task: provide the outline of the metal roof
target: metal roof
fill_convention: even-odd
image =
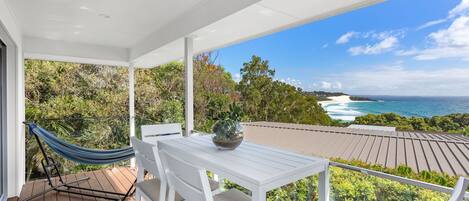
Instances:
[[[379,164],[385,167],[394,168],[402,164],[408,166],[417,171],[429,170],[438,172],[442,172],[452,175],[461,175],[465,176],[469,175],[469,138],[462,135],[456,134],[425,133],[419,132],[395,132],[323,126],[265,122],[254,122],[252,123],[244,123],[246,140],[253,142],[291,150],[303,154],[319,156],[330,158],[341,158],[347,160],[359,160],[371,164]]]
[[[396,131],[396,128],[394,127],[382,126],[366,125],[355,124],[351,124],[348,128],[358,129],[371,130],[388,131]]]

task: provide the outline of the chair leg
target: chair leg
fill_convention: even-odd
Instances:
[[[141,201],[142,195],[141,191],[139,191],[141,190],[137,188],[136,191],[135,200],[137,201]]]
[[[175,201],[175,190],[174,189],[170,187],[169,190],[168,201]]]
[[[159,200],[162,201],[166,201],[167,185],[167,183],[163,181],[161,181],[160,190]]]

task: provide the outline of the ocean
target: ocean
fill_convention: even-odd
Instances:
[[[469,97],[421,97],[399,96],[359,96],[362,97],[366,97],[377,101],[371,102],[354,102],[330,104],[324,107],[332,119],[338,119],[346,121],[353,121],[355,117],[370,114],[376,114],[389,113],[391,112],[408,117],[430,117],[440,115],[445,115],[455,113],[469,113]]]

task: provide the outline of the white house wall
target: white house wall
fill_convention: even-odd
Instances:
[[[19,195],[24,179],[25,166],[24,161],[24,128],[21,123],[24,119],[24,73],[22,51],[22,42],[21,33],[14,21],[13,17],[4,0],[0,0],[0,37],[7,46],[7,85],[6,89],[7,97],[7,120],[6,118],[7,136],[6,144],[7,150],[7,196],[11,197]]]

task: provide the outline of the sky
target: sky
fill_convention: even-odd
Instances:
[[[273,34],[218,50],[217,62],[232,74],[235,79],[240,80],[240,69],[244,62],[249,61],[252,55],[257,55],[269,62],[276,71],[275,79],[294,85],[308,91],[317,90],[346,92],[355,95],[391,95],[414,96],[469,96],[469,0],[389,0],[382,3]]]

